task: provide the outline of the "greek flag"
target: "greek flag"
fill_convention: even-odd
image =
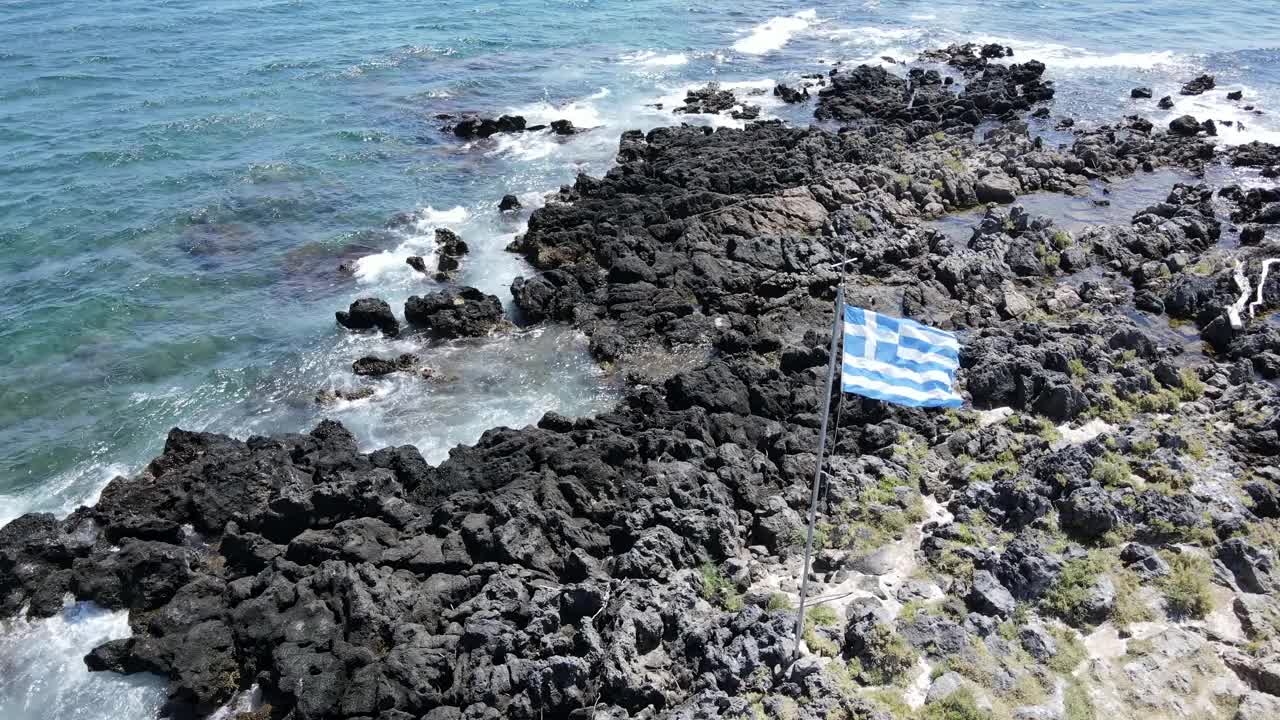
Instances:
[[[960,407],[964,402],[953,390],[954,377],[958,364],[959,342],[954,334],[926,326],[911,320],[894,318],[856,307],[844,306],[842,387],[844,391],[898,404],[916,407]]]

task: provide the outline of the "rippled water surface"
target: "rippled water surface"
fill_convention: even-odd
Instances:
[[[1280,139],[1280,12],[1271,0],[1206,5],[1202,2],[852,2],[826,6],[778,1],[564,0],[412,3],[366,0],[348,2],[0,0],[0,444],[0,523],[32,510],[62,513],[93,499],[110,477],[135,471],[160,449],[170,426],[247,434],[306,429],[324,416],[347,422],[366,448],[412,441],[434,462],[491,426],[533,423],[546,409],[581,415],[608,407],[617,392],[585,355],[583,338],[552,328],[436,347],[348,334],[335,326],[332,313],[360,295],[379,295],[398,307],[408,295],[435,287],[402,263],[409,254],[431,255],[435,227],[458,230],[473,248],[460,279],[509,300],[509,281],[527,269],[504,249],[525,219],[499,217],[495,202],[509,192],[535,207],[542,193],[609,166],[620,131],[672,123],[670,108],[686,87],[716,78],[747,92],[843,61],[886,62],[956,40],[997,40],[1045,61],[1060,90],[1054,111],[1088,121],[1141,111],[1159,123],[1184,112],[1245,123],[1222,140]],[[161,700],[155,684],[86,676],[77,658],[107,636],[128,632],[122,618],[74,605],[54,620],[5,626],[0,654],[0,718],[149,716]],[[533,123],[565,118],[590,131],[567,139],[536,133],[463,144],[439,131],[438,113],[521,112]],[[407,375],[369,383],[351,376],[349,363],[361,354],[415,351],[438,372],[431,382]],[[1128,88],[1142,83],[1179,99],[1170,113],[1128,100]],[[1177,97],[1179,83],[1206,70],[1217,75],[1220,89],[1196,98]],[[372,398],[322,406],[318,391],[372,386]],[[768,93],[758,98],[767,115],[805,123],[809,109],[780,107]],[[419,210],[419,222],[405,230],[385,230],[388,217]],[[1228,89],[1244,89],[1244,103],[1226,101]],[[355,262],[354,277],[335,271],[341,262]]]

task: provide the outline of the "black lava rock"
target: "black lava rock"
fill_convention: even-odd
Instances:
[[[367,376],[382,376],[411,368],[418,363],[417,355],[406,353],[392,360],[384,359],[373,356],[367,356],[357,359],[353,364],[353,371],[356,375]]]
[[[406,321],[412,326],[428,330],[434,337],[445,338],[478,337],[486,335],[499,325],[503,319],[502,304],[496,296],[487,295],[476,289],[467,287],[455,290],[446,290],[421,296],[412,296],[406,301],[405,310]]]
[[[453,135],[463,139],[486,138],[499,133],[516,133],[526,131],[526,119],[521,116],[503,115],[497,118],[468,117],[455,124],[452,128]]]
[[[336,311],[336,319],[338,323],[347,328],[357,330],[377,329],[389,336],[396,336],[399,332],[399,322],[392,313],[389,305],[384,301],[378,298],[361,298],[351,303],[348,311]]]
[[[773,89],[773,94],[781,99],[788,104],[796,104],[804,102],[811,99],[807,88],[802,88],[798,90],[784,84],[779,84]]]
[[[1170,132],[1178,135],[1187,136],[1193,136],[1199,133],[1201,129],[1200,123],[1192,115],[1183,115],[1169,122],[1169,126]]]
[[[550,126],[554,134],[564,136],[576,134],[578,131],[572,122],[568,120],[562,119],[551,122]]]
[[[1215,78],[1211,75],[1204,74],[1184,84],[1180,91],[1181,95],[1199,95],[1215,87]]]

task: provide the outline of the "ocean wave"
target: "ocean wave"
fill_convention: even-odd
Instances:
[[[36,494],[0,494],[0,527],[29,512],[49,512],[61,517],[68,515],[81,505],[96,503],[98,495],[114,477],[131,475],[133,469],[122,463],[102,463],[91,461],[60,474],[40,485]],[[106,447],[97,447],[93,453],[96,458],[106,452]]]
[[[112,676],[107,673],[90,673],[82,660],[86,653],[107,640],[125,638],[131,635],[127,611],[108,611],[88,603],[77,603],[66,607],[61,613],[45,619],[17,618],[5,624],[5,632],[0,635],[0,667],[5,668],[0,686],[6,690],[0,697],[0,716],[10,720],[24,720],[51,717],[85,717],[84,708],[94,708],[94,716],[122,718],[156,717],[165,698],[164,680],[154,675],[142,674],[128,677]]]
[[[807,29],[817,21],[817,12],[813,9],[808,9],[789,16],[774,17],[753,28],[749,35],[734,43],[733,48],[740,53],[755,55],[765,54],[783,48],[793,36]]]
[[[509,113],[525,117],[529,124],[545,124],[562,119],[568,120],[578,128],[593,128],[605,124],[599,109],[595,102],[611,96],[611,89],[602,86],[598,91],[587,97],[561,105],[556,105],[544,100],[511,109]]]
[[[917,56],[917,51],[902,46],[890,45],[875,48],[863,56],[847,58],[828,56],[821,58],[824,64],[832,65],[841,61],[850,66],[855,66],[864,64],[872,66],[882,66],[888,68],[895,68],[912,62]]]
[[[1275,126],[1269,116],[1257,114],[1243,108],[1255,103],[1259,95],[1253,88],[1241,85],[1223,85],[1200,95],[1182,96],[1172,87],[1163,93],[1170,96],[1174,103],[1172,108],[1152,117],[1152,121],[1158,126],[1167,127],[1170,120],[1183,115],[1192,115],[1201,121],[1212,119],[1217,126],[1219,144],[1234,145],[1257,141],[1280,145],[1280,129]],[[1245,96],[1239,101],[1228,100],[1226,94],[1233,90],[1241,90]]]
[[[684,65],[689,62],[689,57],[683,53],[677,53],[661,55],[654,51],[648,50],[621,55],[619,59],[623,64],[650,67],[672,67]]]
[[[471,215],[462,205],[442,211],[429,206],[415,213],[413,222],[405,233],[405,239],[396,248],[364,256],[355,261],[354,274],[358,282],[366,284],[382,283],[394,279],[406,282],[421,276],[406,263],[407,258],[415,255],[423,257],[429,267],[434,266],[435,251],[434,230],[463,224]]]
[[[672,109],[684,105],[687,92],[704,88],[708,83],[703,81],[664,89],[662,95],[649,101],[648,106],[655,104],[661,105],[663,109],[657,112],[667,125],[673,122],[705,125],[714,128],[744,128],[748,120],[732,118],[730,110],[720,114],[674,113]],[[760,121],[774,118],[768,111],[783,106],[783,102],[771,92],[777,83],[772,77],[752,80],[730,81],[718,81],[719,88],[734,91],[740,107],[744,105],[756,105],[761,108]]]
[[[558,120],[568,120],[579,130],[598,128],[608,124],[596,102],[609,96],[612,92],[607,88],[600,88],[597,93],[559,106],[545,100],[510,109],[509,114],[524,116],[529,125],[547,125]],[[491,157],[505,156],[524,162],[532,162],[550,157],[563,147],[570,138],[556,135],[549,130],[495,135],[484,141],[483,147],[491,147],[485,154]],[[476,143],[470,143],[467,148],[473,147]]]
[[[544,131],[497,135],[492,138],[495,143],[494,148],[485,154],[492,157],[505,156],[525,162],[530,162],[543,159],[552,155],[561,145],[549,130]]]
[[[866,45],[888,45],[904,41],[917,39],[923,36],[925,32],[923,28],[893,28],[870,26],[848,28],[831,28],[820,33],[823,37],[835,40],[840,40],[847,44]]]
[[[1187,65],[1187,59],[1168,50],[1145,52],[1098,53],[1082,48],[1052,43],[1043,43],[1000,37],[981,37],[976,40],[980,43],[997,43],[1012,48],[1016,54],[1006,62],[1020,62],[1028,58],[1037,59],[1056,69],[1095,69],[1113,67],[1146,70],[1167,66]]]

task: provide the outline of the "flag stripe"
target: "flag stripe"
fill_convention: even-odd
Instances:
[[[950,375],[954,370],[958,363],[945,357],[939,358],[932,358],[932,361],[920,362],[890,353],[885,360],[879,361],[885,364],[903,368],[918,373],[923,373],[935,371]],[[854,357],[864,358],[865,341],[862,337],[846,335],[844,341],[844,358]]]
[[[959,341],[954,334],[925,326],[911,320],[887,317],[865,309],[846,306],[844,313],[842,390],[894,403],[919,407],[958,407],[964,402],[953,390],[955,372],[959,364]]]
[[[923,393],[894,384],[881,383],[862,377],[845,373],[843,381],[845,391],[900,404],[921,407],[960,407],[964,400],[949,392],[934,391]]]
[[[956,351],[960,350],[958,340],[953,334],[938,330],[913,322],[904,322],[900,327],[900,335],[904,337]]]
[[[844,362],[844,371],[856,374],[868,374],[877,376],[881,379],[888,381],[902,381],[923,387],[931,384],[935,387],[939,386],[943,389],[949,389],[952,383],[952,376],[943,370],[933,369],[922,371],[915,370],[877,361],[870,361],[863,358],[855,358],[845,357]]]
[[[898,342],[899,346],[903,348],[908,348],[916,351],[940,356],[946,358],[947,362],[958,361],[958,350],[934,344],[915,338],[899,337]]]

